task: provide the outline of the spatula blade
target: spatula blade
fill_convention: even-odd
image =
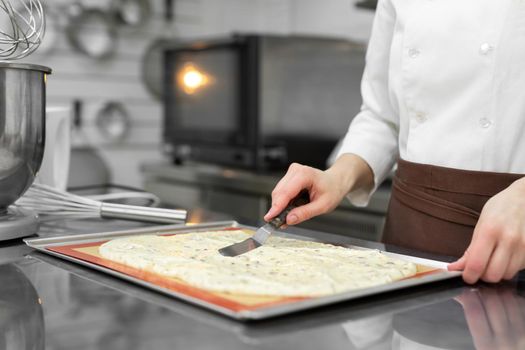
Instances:
[[[249,238],[245,240],[220,249],[219,248],[219,253],[224,256],[230,257],[234,257],[245,253],[261,246],[257,241],[252,238]]]
[[[220,249],[219,248],[219,253],[224,256],[230,257],[234,257],[240,255],[257,248],[264,244],[275,228],[269,224],[265,224],[265,225],[258,229],[255,234],[251,237],[245,240]]]

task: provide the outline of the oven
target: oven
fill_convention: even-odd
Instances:
[[[364,67],[365,47],[347,40],[309,37],[258,35],[235,35],[231,37],[214,40],[195,41],[170,47],[165,53],[164,138],[165,148],[177,164],[189,160],[220,164],[263,171],[286,168],[292,161],[321,168],[325,168],[326,160],[336,143],[345,133],[353,116],[358,113],[361,105],[360,83]]]

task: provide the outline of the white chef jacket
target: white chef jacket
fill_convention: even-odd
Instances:
[[[366,58],[366,65],[361,86],[363,101],[361,112],[353,119],[338,154],[355,153],[367,161],[374,173],[376,187],[386,177],[398,157],[408,161],[462,169],[503,172],[525,173],[525,0],[379,0]],[[348,197],[355,205],[365,205],[371,193],[351,192]]]

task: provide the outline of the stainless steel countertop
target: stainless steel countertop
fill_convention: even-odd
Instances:
[[[253,323],[241,323],[114,278],[31,250],[20,241],[0,242],[0,349],[229,349],[396,349],[525,349],[525,273],[514,281],[497,285],[465,286],[460,279],[340,304],[294,315]],[[69,233],[97,232],[136,227],[136,224],[117,221],[83,221],[60,222],[42,228],[41,235],[48,236]],[[295,229],[294,233],[319,236],[323,238],[374,247],[381,246],[375,243],[310,231]]]

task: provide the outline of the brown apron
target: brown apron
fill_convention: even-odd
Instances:
[[[393,183],[393,188],[383,235],[382,242],[403,247],[443,255],[460,257],[470,243],[473,231],[483,207],[487,200],[507,187],[513,182],[525,175],[463,170],[409,162],[400,159]]]

